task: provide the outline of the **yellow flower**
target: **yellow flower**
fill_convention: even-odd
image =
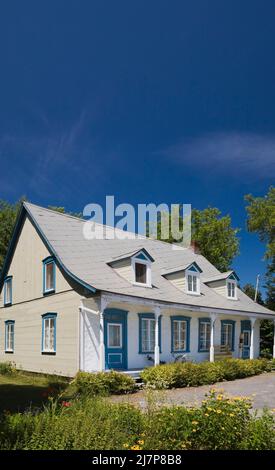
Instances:
[[[230,413],[229,416],[232,417],[234,416],[234,413]]]
[[[208,417],[210,415],[208,413],[204,413],[206,414],[204,415]]]
[[[219,401],[223,399],[223,395],[222,394],[218,394],[220,395],[217,395],[217,400],[219,400]]]
[[[194,425],[197,425],[199,423],[196,421],[192,421],[193,426]]]
[[[138,440],[138,444],[141,445],[145,444],[144,443],[144,440]]]
[[[208,407],[207,408],[208,411],[212,411],[212,408]]]
[[[182,448],[186,448],[186,444],[182,444],[181,446]]]
[[[197,429],[193,429],[192,431],[193,433],[197,432]]]
[[[130,445],[126,443],[124,444],[123,445],[124,448],[128,448],[129,446]]]
[[[223,427],[220,428],[224,431],[226,429]]]
[[[219,409],[215,412],[217,412],[217,414],[221,414],[222,412],[223,411]]]
[[[141,448],[137,445],[133,445],[131,448],[131,450],[140,450]]]

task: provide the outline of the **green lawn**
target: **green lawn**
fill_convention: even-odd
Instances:
[[[0,413],[5,410],[12,412],[22,411],[30,407],[41,407],[45,403],[47,403],[49,395],[54,395],[67,387],[68,383],[65,379],[59,377],[30,374],[21,372],[17,372],[16,374],[0,375]]]

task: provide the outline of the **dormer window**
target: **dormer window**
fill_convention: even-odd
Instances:
[[[200,271],[196,264],[191,264],[186,271],[186,289],[187,293],[195,295],[200,295]]]
[[[228,279],[227,282],[227,297],[230,299],[237,299],[237,291],[236,280]]]
[[[133,279],[133,283],[137,285],[149,287],[151,287],[151,265],[152,259],[146,254],[142,251],[135,255],[132,259]]]
[[[233,271],[232,274],[228,277],[226,281],[227,297],[229,299],[236,300],[237,298],[237,276],[236,276]]]

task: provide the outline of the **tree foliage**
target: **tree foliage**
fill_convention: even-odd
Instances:
[[[228,215],[222,217],[221,212],[218,208],[209,207],[201,211],[193,208],[191,218],[192,223],[191,228],[191,236],[192,240],[198,248],[200,253],[208,259],[214,266],[221,271],[225,271],[230,269],[233,258],[239,253],[239,240],[237,236],[239,229],[232,227],[231,217]],[[157,227],[157,238],[162,241],[161,232],[161,225],[159,220]],[[162,240],[170,243],[179,242],[173,238],[170,229],[169,239]],[[184,219],[180,218],[179,228],[182,229]],[[171,229],[171,214],[169,217]]]
[[[247,222],[247,227],[249,232],[253,232],[258,234],[260,241],[266,243],[266,250],[265,255],[266,259],[272,259],[275,255],[275,187],[270,187],[266,196],[262,197],[255,197],[250,194],[245,196],[245,200],[249,203],[246,207],[248,217]]]
[[[1,272],[7,251],[10,241],[14,226],[21,204],[24,199],[25,198],[21,198],[17,203],[11,204],[4,200],[0,200],[0,272]]]

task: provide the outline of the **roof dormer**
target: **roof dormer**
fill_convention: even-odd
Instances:
[[[237,287],[239,279],[235,271],[231,270],[223,273],[220,273],[207,279],[203,279],[203,282],[208,285],[208,287],[212,288],[218,293],[231,300],[238,300],[237,291]]]
[[[143,248],[130,253],[125,253],[115,258],[108,263],[117,273],[133,284],[138,286],[145,287],[152,287],[151,265],[154,260],[147,250]]]
[[[162,276],[163,276],[178,288],[183,291],[189,294],[196,295],[200,295],[200,275],[202,271],[198,264],[194,260],[194,262],[188,264],[184,266],[180,266],[172,268],[167,269],[162,271]]]

